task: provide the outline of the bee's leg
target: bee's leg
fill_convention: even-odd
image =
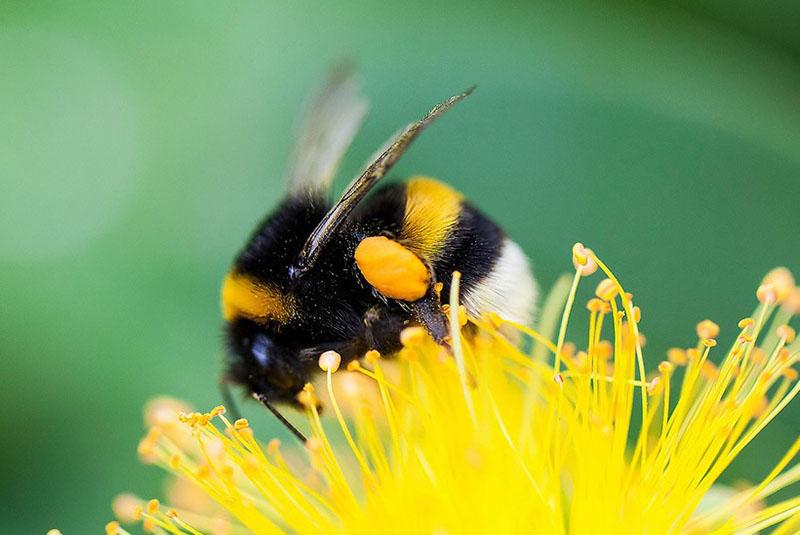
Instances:
[[[237,420],[241,418],[241,414],[230,387],[230,382],[227,377],[223,376],[219,382],[220,393],[222,398],[223,404],[232,417],[233,420]]]
[[[449,339],[449,325],[445,315],[442,311],[438,295],[432,291],[421,299],[412,304],[412,310],[416,319],[423,325],[436,342],[445,347],[449,348],[448,337]]]

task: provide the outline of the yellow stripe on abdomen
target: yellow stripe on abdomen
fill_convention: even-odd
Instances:
[[[425,177],[414,177],[408,181],[406,188],[406,200],[402,234],[406,245],[416,253],[424,258],[433,259],[445,245],[450,232],[457,223],[461,210],[463,196],[448,186],[434,179]]]

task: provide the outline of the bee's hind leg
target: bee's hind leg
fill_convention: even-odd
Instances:
[[[440,304],[439,297],[435,292],[431,291],[421,299],[412,304],[412,310],[416,320],[423,325],[436,342],[446,348],[450,348],[449,340],[450,334],[449,324]]]

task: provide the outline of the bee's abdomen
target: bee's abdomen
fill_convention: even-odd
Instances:
[[[521,249],[505,235],[498,225],[464,200],[462,195],[448,186],[430,178],[415,177],[408,181],[405,190],[405,208],[401,236],[408,247],[425,259],[432,267],[437,281],[444,284],[443,293],[445,301],[454,270],[462,274],[461,299],[471,314],[478,315],[491,310],[508,319],[526,324],[530,322],[536,294],[536,289],[527,259]]]

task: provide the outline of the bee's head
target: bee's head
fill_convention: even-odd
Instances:
[[[252,393],[261,395],[270,402],[296,403],[296,396],[308,380],[313,359],[306,355],[295,336],[286,330],[295,315],[296,304],[293,297],[251,276],[234,272],[227,274],[222,289],[223,314],[226,321],[226,334],[229,357],[228,379],[244,386]]]
[[[263,396],[265,400],[274,403],[286,403],[298,406],[297,395],[309,380],[313,359],[302,350],[294,347],[278,332],[266,325],[262,325],[247,319],[239,318],[227,324],[226,335],[229,352],[228,379],[245,387],[251,393]]]

